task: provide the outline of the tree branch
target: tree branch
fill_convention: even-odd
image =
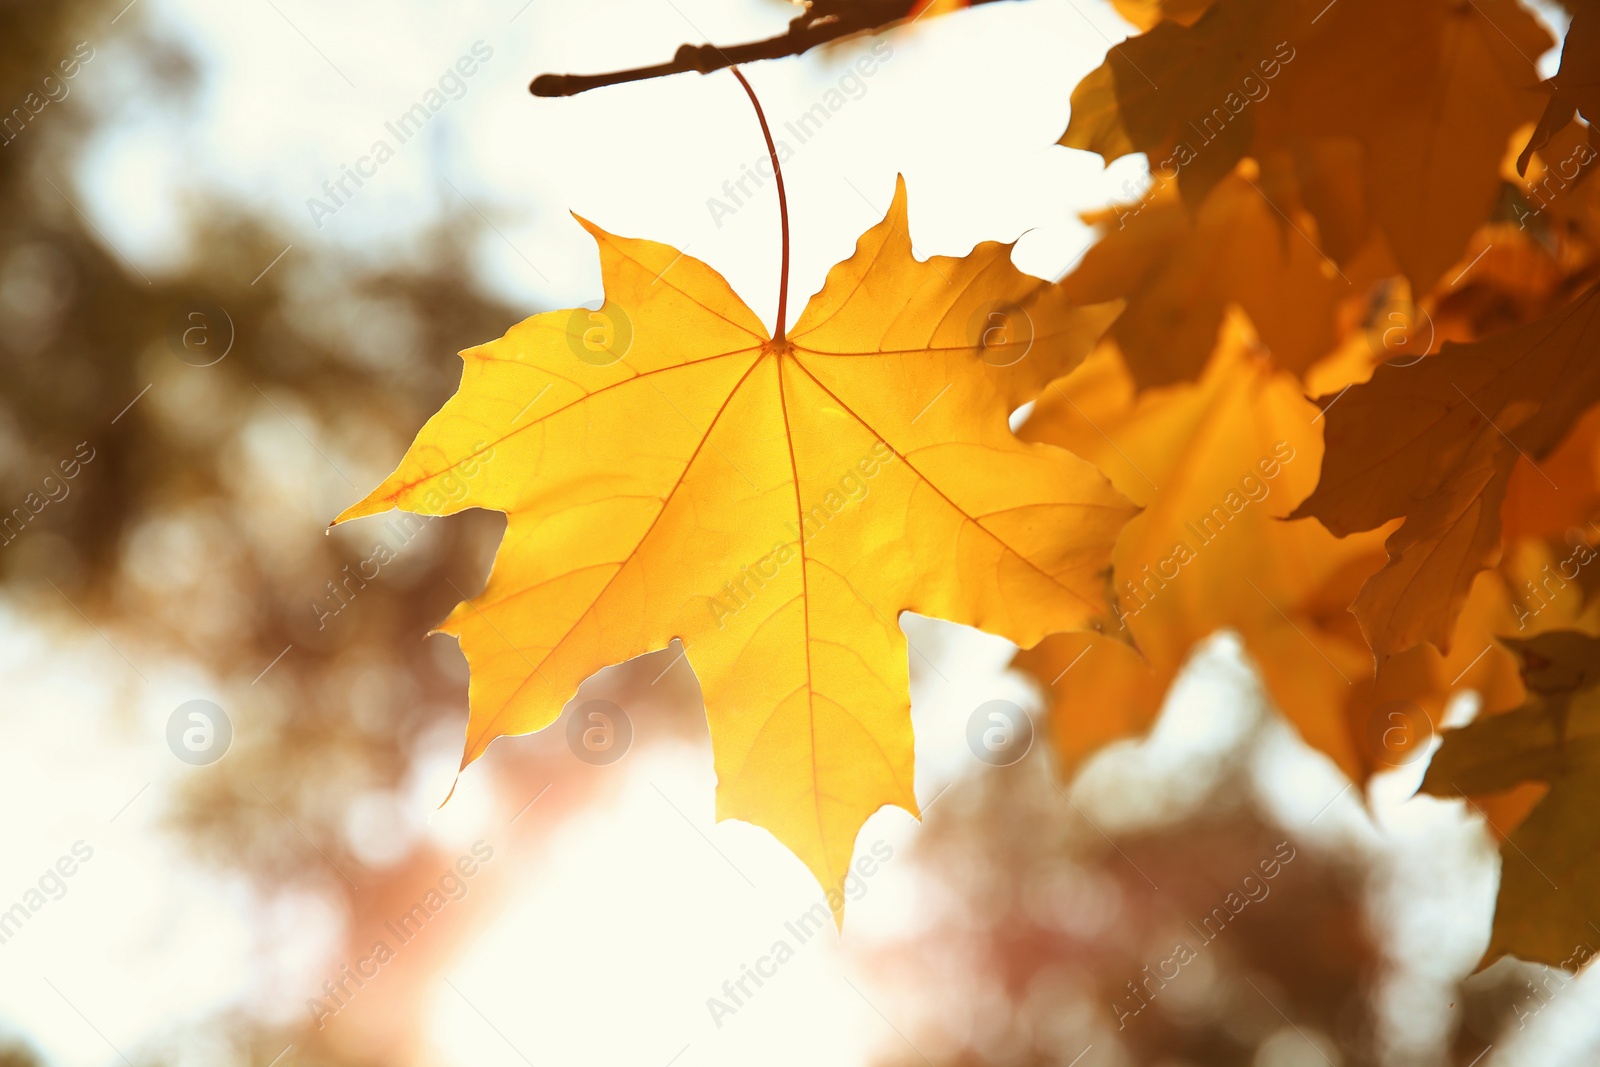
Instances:
[[[812,0],[806,11],[792,20],[786,33],[769,39],[721,48],[712,44],[680,46],[671,62],[605,74],[589,75],[565,74],[544,74],[534,79],[529,88],[533,95],[542,97],[570,96],[600,87],[688,72],[708,73],[734,65],[801,54],[814,47],[858,33],[877,31],[906,20],[921,17],[911,13],[919,8],[926,8],[933,0]],[[966,0],[968,7],[996,0]]]

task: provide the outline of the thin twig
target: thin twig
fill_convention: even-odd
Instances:
[[[709,44],[681,45],[670,62],[604,74],[543,74],[530,83],[531,94],[542,97],[572,96],[595,88],[689,72],[710,73],[733,65],[802,54],[814,47],[858,33],[879,31],[892,25],[916,17],[931,4],[933,0],[812,0],[806,11],[792,20],[786,33],[765,40],[724,47]],[[989,3],[997,0],[967,0],[967,6]]]

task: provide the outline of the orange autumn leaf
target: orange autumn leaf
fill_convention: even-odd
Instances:
[[[1329,237],[1326,249],[1341,262],[1360,246],[1355,237],[1376,226],[1417,292],[1427,292],[1458,259],[1469,237],[1488,215],[1499,192],[1498,164],[1513,133],[1536,118],[1542,105],[1534,60],[1551,42],[1535,17],[1516,3],[1472,4],[1434,0],[1394,6],[1381,0],[1342,0],[1336,5],[1298,0],[1218,0],[1189,26],[1169,19],[1108,51],[1106,61],[1073,90],[1071,120],[1059,143],[1099,153],[1108,162],[1133,151],[1147,154],[1155,182],[1177,184],[1186,203],[1198,206],[1246,155],[1264,162],[1280,154],[1298,168],[1307,206]],[[1322,164],[1355,148],[1358,165],[1329,171]]]
[[[1212,5],[1188,25],[1175,20],[1161,20],[1146,32],[1109,49],[1104,64],[1084,78],[1071,95],[1071,121],[1058,142],[1067,147],[1097,152],[1108,163],[1133,152],[1145,153],[1160,179],[1176,179],[1186,203],[1198,205],[1247,153],[1255,136],[1255,109],[1223,110],[1224,120],[1213,128],[1205,124],[1209,107],[1227,108],[1230,97],[1238,100],[1246,78],[1277,77],[1286,54],[1265,44],[1278,21],[1268,0],[1223,0]]]
[[[1316,408],[1304,398],[1297,379],[1252,352],[1246,331],[1235,320],[1200,383],[1150,391],[1133,400],[1130,376],[1112,351],[1101,349],[1077,372],[1044,393],[1023,432],[1034,439],[1060,444],[1100,464],[1120,490],[1145,508],[1119,538],[1115,554],[1115,616],[1104,622],[1107,637],[1057,636],[1018,660],[1047,686],[1058,709],[1058,741],[1069,764],[1114,735],[1141,731],[1153,720],[1168,686],[1197,645],[1222,628],[1238,632],[1278,702],[1309,742],[1327,752],[1354,777],[1364,777],[1367,760],[1345,718],[1350,687],[1369,658],[1357,637],[1323,632],[1319,621],[1329,611],[1315,594],[1363,555],[1377,565],[1378,542],[1336,539],[1314,523],[1282,520],[1312,489],[1321,451]],[[1060,673],[1087,646],[1081,662]]]
[[[1097,219],[1103,235],[1061,285],[1069,296],[1083,304],[1125,298],[1128,306],[1110,330],[1140,389],[1196,379],[1209,359],[1230,306],[1241,308],[1278,365],[1298,373],[1329,353],[1335,344],[1335,309],[1351,289],[1348,282],[1331,271],[1323,254],[1274,207],[1254,181],[1255,168],[1247,162],[1221,183],[1196,213],[1186,210],[1170,187],[1158,189],[1144,201],[1111,209]]]
[[[911,6],[907,14],[908,20],[913,21],[919,20],[928,15],[940,16],[952,14],[969,6],[971,0],[917,0]]]
[[[1543,84],[1550,98],[1517,162],[1516,168],[1519,175],[1525,174],[1531,157],[1549,144],[1553,136],[1580,114],[1591,124],[1600,120],[1600,20],[1592,9],[1585,7],[1575,10],[1563,44],[1558,72]]]
[[[1501,190],[1497,169],[1514,134],[1537,116],[1544,101],[1535,89],[1539,74],[1533,62],[1553,42],[1534,15],[1514,0],[1489,0],[1469,4],[1440,0],[1395,5],[1374,0],[1336,6],[1326,17],[1328,38],[1323,46],[1308,46],[1304,82],[1292,83],[1283,103],[1291,113],[1274,139],[1289,140],[1301,122],[1320,134],[1353,137],[1365,148],[1364,187],[1371,215],[1417,294],[1429,291],[1457,263],[1474,231],[1487,219]],[[1383,20],[1384,32],[1372,33],[1373,19]]]
[[[1591,541],[1600,540],[1600,528],[1591,525],[1600,514],[1600,406],[1584,413],[1562,443],[1535,467],[1525,461],[1514,466],[1502,510],[1506,541],[1539,538],[1559,542],[1569,541],[1574,531]]]
[[[1210,6],[1212,0],[1112,0],[1114,7],[1122,17],[1141,30],[1148,30],[1164,19],[1170,19],[1186,25],[1191,24]]]
[[[1050,731],[1058,757],[1069,771],[1110,741],[1145,733],[1159,713],[1170,684],[1200,644],[1222,629],[1237,633],[1277,707],[1308,743],[1329,755],[1354,781],[1421,756],[1454,691],[1475,688],[1494,711],[1513,706],[1522,696],[1510,658],[1488,647],[1496,634],[1517,631],[1505,584],[1498,574],[1483,575],[1458,626],[1457,648],[1448,656],[1424,645],[1395,656],[1378,673],[1348,607],[1364,579],[1382,565],[1382,532],[1337,540],[1313,522],[1281,519],[1312,489],[1321,448],[1319,412],[1302,395],[1296,380],[1253,353],[1251,339],[1236,318],[1227,329],[1216,360],[1198,383],[1135,393],[1129,373],[1113,351],[1105,347],[1044,394],[1022,433],[1063,445],[1103,466],[1117,486],[1146,509],[1126,527],[1115,552],[1114,613],[1100,622],[1101,634],[1056,634],[1016,659],[1036,679],[1050,701]],[[1556,626],[1570,617],[1558,611],[1547,622]]]
[[[1353,609],[1378,660],[1424,642],[1448,651],[1452,627],[1477,572],[1494,564],[1501,554],[1501,509],[1514,465],[1524,455],[1535,463],[1556,449],[1588,407],[1600,400],[1600,370],[1589,356],[1600,339],[1600,290],[1594,291],[1537,322],[1469,344],[1446,344],[1440,353],[1411,365],[1386,365],[1335,403],[1327,397],[1327,450],[1320,483],[1294,517],[1315,516],[1339,536],[1375,529],[1399,517],[1406,522],[1387,539],[1388,565],[1365,583]]]
[[[1116,307],[1082,308],[1010,264],[1010,245],[983,243],[964,258],[913,258],[903,181],[884,220],[862,236],[852,257],[834,267],[787,336],[775,340],[714,269],[663,244],[614,236],[585,222],[598,244],[607,303],[596,313],[580,309],[535,315],[495,342],[466,351],[461,388],[424,427],[394,473],[340,521],[397,508],[433,515],[479,506],[507,513],[507,529],[484,593],[458,606],[440,629],[458,637],[471,669],[465,767],[497,737],[548,727],[590,674],[680,640],[703,689],[718,776],[717,815],[763,825],[811,868],[842,916],[841,887],[862,822],[886,804],[916,813],[906,642],[896,620],[907,609],[985,629],[1027,647],[1100,611],[1112,542],[1133,509],[1090,464],[1054,446],[1022,442],[1008,430],[1008,414],[1047,381],[1075,365],[1115,314]]]

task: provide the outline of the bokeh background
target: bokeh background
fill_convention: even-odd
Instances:
[[[0,549],[0,910],[25,905],[0,942],[0,1065],[495,1067],[520,1064],[1141,1065],[1577,1065],[1600,1061],[1598,981],[1507,960],[1473,974],[1488,935],[1498,860],[1481,818],[1461,803],[1413,796],[1422,762],[1383,773],[1364,796],[1283,724],[1227,633],[1196,655],[1148,740],[1113,746],[1065,783],[1042,743],[1005,768],[978,761],[965,742],[969,718],[990,699],[1041,707],[1003,640],[909,616],[921,823],[889,810],[867,824],[858,847],[887,857],[851,904],[843,935],[823,930],[729,1015],[708,1010],[820,897],[806,870],[762,830],[714,820],[710,748],[694,676],[674,648],[601,673],[579,695],[624,709],[633,737],[610,763],[581,759],[563,721],[542,735],[502,742],[457,781],[467,671],[453,640],[425,633],[484,580],[502,520],[479,512],[400,527],[379,516],[328,532],[329,519],[376,482],[457,381],[456,352],[541,309],[598,304],[598,262],[573,210],[617,232],[669,242],[714,265],[769,323],[777,303],[778,224],[770,186],[728,215],[707,206],[765,152],[748,103],[728,73],[634,84],[552,102],[526,94],[532,75],[656,63],[684,42],[752,40],[781,32],[795,9],[779,0],[470,0],[448,5],[396,0],[0,0],[0,112],[46,97],[0,133],[0,509],[49,499]],[[897,29],[871,78],[844,81],[869,38],[748,71],[775,124],[842,88],[846,102],[785,166],[795,237],[791,305],[800,306],[907,177],[918,254],[964,254],[977,240],[1020,238],[1017,263],[1045,278],[1061,275],[1090,241],[1077,215],[1142,187],[1142,160],[1112,165],[1057,146],[1071,88],[1129,29],[1102,0],[1017,0]],[[1278,872],[1171,983],[1146,982],[1202,919],[1273,857]],[[197,699],[221,710],[229,734],[220,760],[186,763],[168,741],[174,711]],[[348,196],[327,191],[430,90],[446,103]],[[428,921],[402,941],[388,931],[433,892]],[[76,457],[75,478],[44,480]]]

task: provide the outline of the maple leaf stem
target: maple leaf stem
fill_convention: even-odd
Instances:
[[[792,20],[786,33],[763,40],[728,46],[682,44],[669,62],[603,74],[542,74],[530,82],[530,93],[542,97],[570,96],[601,87],[695,71],[704,74],[743,63],[799,55],[819,45],[862,32],[875,32],[908,19],[915,21],[929,5],[929,0],[812,0],[806,12]],[[967,6],[976,6],[996,0],[967,0]]]
[[[777,313],[775,327],[774,340],[780,342],[785,339],[786,325],[786,310],[790,263],[790,231],[785,188],[780,163],[772,135],[759,100],[747,80],[737,66],[729,68],[746,92],[754,107],[767,145],[774,173],[779,204],[781,231],[781,264]]]

